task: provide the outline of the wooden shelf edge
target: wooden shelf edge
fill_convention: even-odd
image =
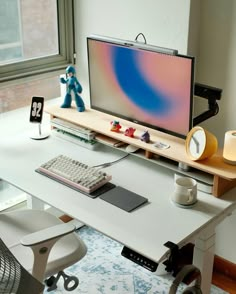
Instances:
[[[232,180],[230,180],[220,177],[216,175],[214,177],[213,186],[213,190],[212,194],[216,197],[220,197],[225,193],[235,187],[236,187],[236,179]]]

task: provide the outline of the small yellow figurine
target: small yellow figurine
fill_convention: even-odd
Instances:
[[[112,124],[111,131],[115,132],[119,132],[120,128],[121,130],[121,124],[120,126],[119,121],[113,120],[115,121],[111,121],[111,126]]]

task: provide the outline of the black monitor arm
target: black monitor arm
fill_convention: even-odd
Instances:
[[[194,95],[208,100],[208,110],[205,111],[193,119],[193,126],[194,126],[200,123],[217,114],[219,110],[219,108],[218,104],[216,100],[220,100],[221,99],[222,89],[217,88],[197,83],[195,83],[194,88]]]

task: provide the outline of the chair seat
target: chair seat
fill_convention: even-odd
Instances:
[[[0,214],[0,234],[2,239],[14,255],[25,268],[30,272],[32,272],[33,261],[34,257],[31,249],[20,244],[20,240],[25,236],[34,232],[62,223],[62,221],[46,211],[26,209],[28,210],[19,210]],[[51,251],[49,257],[45,274],[45,278],[46,278],[55,274],[67,267],[77,262],[84,257],[87,251],[86,246],[76,233],[72,233],[63,237],[55,243]]]

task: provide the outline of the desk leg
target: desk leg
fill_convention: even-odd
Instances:
[[[201,287],[203,294],[209,294],[210,292],[212,277],[214,259],[215,245],[215,231],[213,230],[209,230],[201,234],[201,235],[195,242],[194,252],[193,259],[193,264],[197,267],[198,267],[201,272],[202,276],[202,280]]]
[[[35,197],[33,197],[29,195],[27,195],[27,206],[29,209],[33,209],[44,210],[44,202],[40,200]]]

